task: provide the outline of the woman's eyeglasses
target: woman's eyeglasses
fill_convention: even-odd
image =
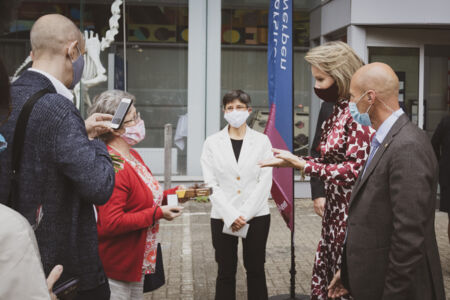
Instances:
[[[140,119],[140,112],[137,112],[134,118],[123,122],[123,124],[128,124],[132,122],[137,123]]]

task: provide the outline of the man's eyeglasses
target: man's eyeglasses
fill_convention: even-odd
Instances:
[[[228,112],[232,112],[234,110],[240,111],[244,111],[248,109],[248,107],[244,105],[237,105],[236,107],[230,106],[225,107],[225,111]]]
[[[123,124],[128,124],[132,122],[137,123],[140,119],[140,112],[137,112],[135,117],[134,118],[123,122]]]

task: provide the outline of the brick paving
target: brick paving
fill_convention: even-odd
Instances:
[[[184,214],[173,222],[161,221],[160,236],[163,249],[163,257],[166,276],[166,285],[156,291],[145,295],[146,300],[178,299],[189,300],[205,300],[214,299],[215,283],[217,268],[215,261],[211,238],[209,217],[210,203],[200,203],[190,202],[185,204]],[[296,252],[296,293],[309,295],[313,260],[320,234],[321,220],[314,212],[311,199],[297,199],[296,204]],[[273,202],[270,202],[271,209],[271,224],[266,254],[266,273],[269,296],[289,293],[290,277],[289,271],[290,265],[290,233]],[[447,297],[450,300],[450,247],[446,233],[448,220],[447,214],[436,212],[436,232],[441,258]],[[237,274],[237,300],[246,300],[246,286],[245,271],[242,259],[242,244],[239,242],[239,260]]]

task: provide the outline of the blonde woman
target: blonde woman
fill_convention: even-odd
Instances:
[[[327,289],[336,271],[340,268],[343,246],[347,224],[348,205],[352,188],[368,156],[370,149],[370,143],[373,130],[354,121],[349,110],[349,88],[352,75],[363,65],[362,61],[348,45],[342,42],[330,42],[309,50],[304,59],[311,64],[311,69],[315,82],[314,90],[318,97],[325,101],[334,103],[333,113],[322,125],[322,132],[319,147],[320,158],[308,157],[299,158],[287,151],[275,150],[275,158],[263,162],[262,166],[296,167],[301,170],[307,175],[318,178],[325,183],[326,198],[315,198],[314,209],[322,218],[322,229],[321,236],[315,257],[311,288],[311,300],[327,299]],[[339,299],[348,299],[351,297],[347,296]]]

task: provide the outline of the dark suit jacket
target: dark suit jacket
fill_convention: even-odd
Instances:
[[[410,122],[407,116],[403,113],[392,127],[367,168],[364,175],[359,177],[354,187],[349,205],[348,232],[346,247],[346,257],[348,277],[352,294],[356,300],[389,300],[393,299],[412,300],[445,299],[442,274],[434,227],[437,174],[437,162],[428,138],[425,133]]]
[[[311,156],[316,158],[320,156],[320,151],[319,147],[320,143],[320,139],[322,132],[322,124],[331,116],[334,107],[334,103],[328,102],[322,102],[317,122],[316,127],[315,133],[311,149]],[[311,196],[313,200],[319,197],[324,197],[326,196],[324,184],[318,177],[311,177],[310,180],[311,192]]]

